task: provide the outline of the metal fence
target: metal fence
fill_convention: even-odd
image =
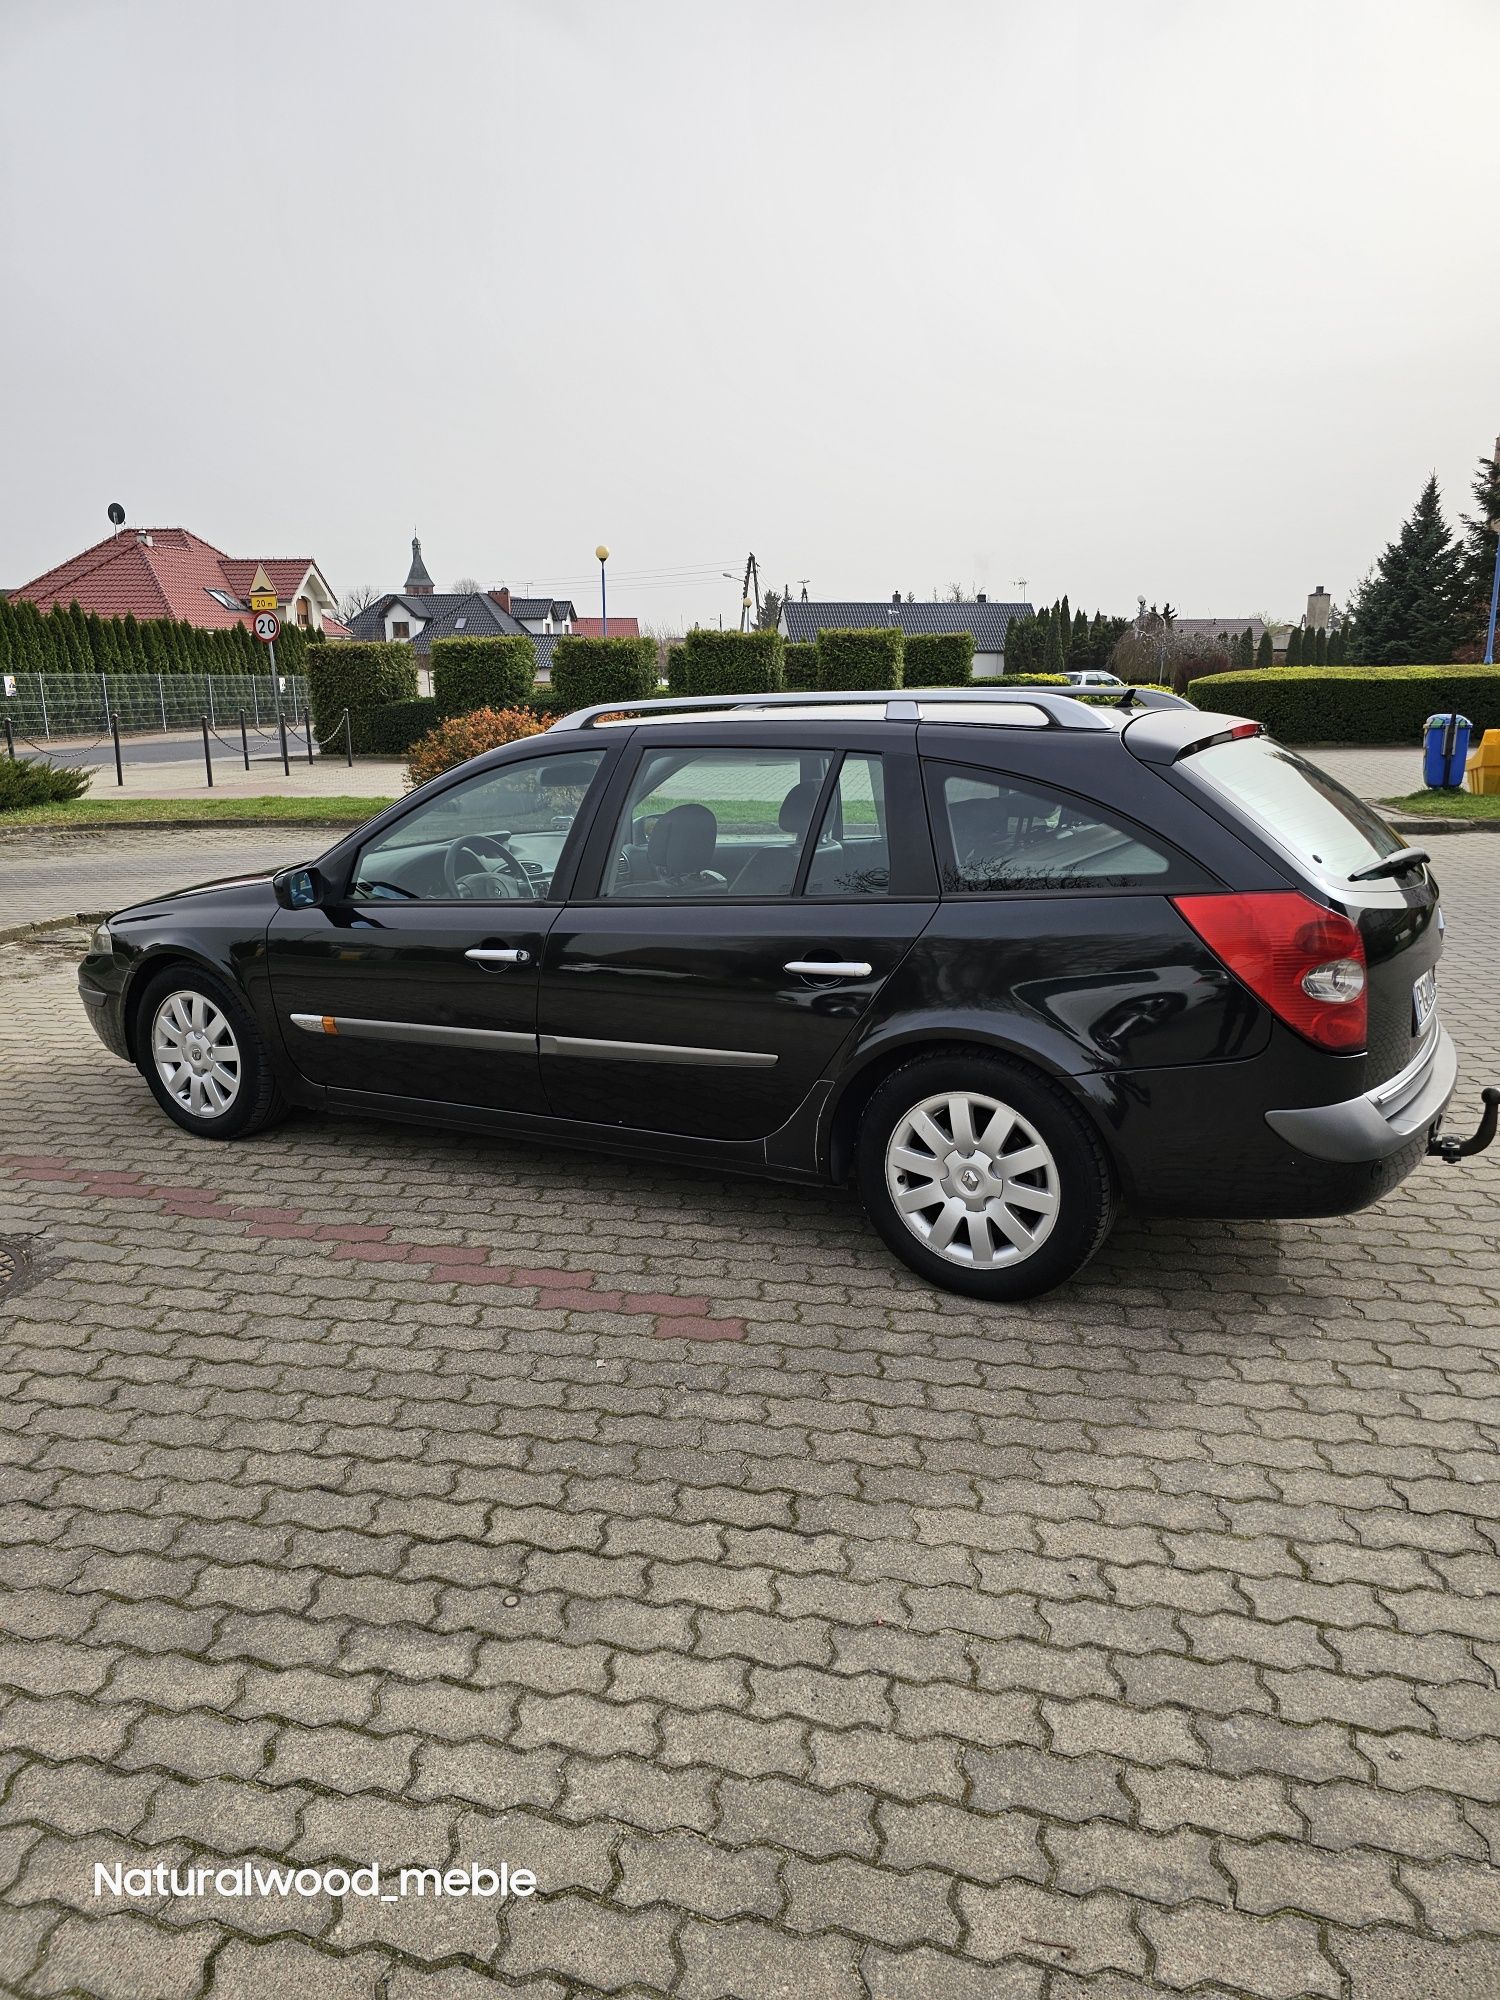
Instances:
[[[198,726],[206,715],[211,727],[238,726],[242,714],[250,728],[276,727],[283,714],[290,726],[307,712],[307,682],[299,675],[75,675],[19,673],[0,676],[0,718],[10,720],[15,736],[44,742],[57,737],[109,735],[114,722],[123,734]]]

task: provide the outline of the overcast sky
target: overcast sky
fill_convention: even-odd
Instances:
[[[0,448],[0,584],[17,584],[103,535],[115,498],[135,525],[187,525],[236,556],[313,554],[334,587],[400,585],[414,526],[440,588],[463,576],[563,588],[597,611],[595,543],[611,545],[612,607],[658,624],[738,618],[737,571],[753,547],[769,585],[809,578],[811,596],[929,595],[950,582],[1125,611],[1141,593],[1198,615],[1296,614],[1319,582],[1344,599],[1436,469],[1453,516],[1500,425],[1500,192],[1494,171],[1500,11],[1494,0],[945,0],[415,0],[0,0],[3,443]]]

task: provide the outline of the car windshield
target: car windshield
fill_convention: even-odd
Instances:
[[[1315,765],[1264,736],[1215,744],[1190,757],[1191,773],[1253,817],[1282,847],[1330,874],[1347,879],[1354,870],[1397,850],[1405,844],[1374,809]]]

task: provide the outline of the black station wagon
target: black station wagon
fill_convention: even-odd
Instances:
[[[1103,706],[1051,690],[999,690],[658,701],[577,712],[538,736],[481,756],[408,796],[305,867],[211,884],[126,909],[101,929],[79,975],[89,1016],[110,1050],[139,1067],[167,1115],[202,1137],[243,1138],[295,1105],[472,1127],[794,1180],[854,1182],[884,1242],[924,1278],[985,1299],[1017,1299],[1058,1285],[1098,1250],[1122,1199],[1161,1213],[1281,1217],[1351,1212],[1389,1193],[1430,1149],[1453,1156],[1488,1142],[1497,1092],[1467,1147],[1435,1135],[1455,1083],[1455,1050],[1435,1011],[1442,918],[1426,856],[1334,780],[1258,730],[1148,689]]]

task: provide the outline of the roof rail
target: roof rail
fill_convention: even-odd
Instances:
[[[644,715],[696,714],[711,711],[817,708],[885,702],[887,720],[918,720],[918,704],[986,705],[999,702],[1030,706],[1042,711],[1051,727],[1108,729],[1104,712],[1135,706],[1189,708],[1194,705],[1160,688],[1131,688],[1124,699],[1101,700],[1063,689],[995,686],[942,689],[808,691],[696,697],[682,696],[599,703],[570,712],[551,725],[555,729],[588,729],[603,719]]]

